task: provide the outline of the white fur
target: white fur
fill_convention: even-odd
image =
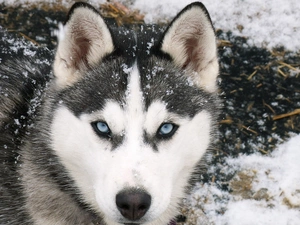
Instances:
[[[53,148],[62,161],[79,188],[85,200],[96,210],[104,215],[104,219],[108,225],[117,225],[122,217],[116,206],[115,197],[118,192],[127,187],[144,188],[152,197],[152,203],[150,209],[144,217],[144,221],[152,221],[144,224],[151,225],[158,225],[167,224],[173,216],[177,214],[176,207],[178,202],[184,195],[184,188],[195,165],[204,153],[210,142],[210,117],[207,111],[200,112],[192,119],[184,118],[168,113],[164,103],[157,101],[152,103],[146,113],[143,108],[143,101],[139,83],[139,74],[136,67],[131,72],[126,106],[124,110],[115,102],[108,102],[102,111],[95,112],[91,115],[87,114],[82,115],[78,118],[65,107],[59,107],[55,113],[52,129],[52,138]],[[144,143],[142,138],[144,131],[154,136],[161,123],[171,120],[180,126],[171,140],[163,141],[158,144],[158,153],[148,145]],[[98,137],[89,123],[98,120],[105,120],[113,133],[124,133],[124,143],[112,152],[109,140]]]
[[[198,86],[209,92],[214,92],[217,90],[216,77],[218,76],[219,70],[216,45],[216,40],[213,28],[207,16],[199,7],[192,7],[184,13],[176,20],[173,23],[165,35],[162,46],[162,51],[170,54],[177,65],[181,67],[183,66],[187,66],[188,71]],[[188,55],[194,55],[191,59],[188,59]],[[189,46],[189,42],[194,45],[193,47]],[[186,65],[184,64],[189,60],[191,61]]]
[[[142,129],[142,124],[144,119],[143,108],[143,99],[142,92],[140,86],[140,77],[138,69],[136,65],[134,65],[134,66],[129,77],[129,82],[127,92],[126,91],[127,97],[127,103],[125,108],[126,116],[126,140],[130,142],[133,141],[132,146],[133,144],[132,148],[138,148],[139,144],[141,144],[137,142],[142,142],[142,135],[141,137]]]
[[[211,122],[210,114],[204,110],[198,113],[192,118],[183,118],[173,113],[168,112],[165,103],[158,100],[152,102],[146,112],[144,106],[143,97],[140,85],[140,75],[136,65],[132,68],[123,67],[124,72],[128,73],[129,79],[128,88],[126,92],[126,105],[122,108],[118,102],[111,101],[107,102],[103,110],[77,117],[63,105],[56,109],[51,129],[52,133],[51,141],[54,150],[78,187],[84,200],[103,216],[107,225],[117,225],[122,224],[122,216],[116,205],[116,195],[125,188],[142,188],[152,196],[151,205],[147,213],[142,219],[144,225],[165,225],[178,213],[176,208],[180,200],[184,195],[184,189],[196,165],[205,152],[210,142]],[[54,70],[59,86],[71,85],[78,80],[88,66],[95,64],[106,54],[110,53],[114,48],[109,31],[101,17],[89,9],[82,8],[75,11],[64,29],[64,37],[60,41],[54,65]],[[192,37],[197,41],[195,51],[198,60],[190,62],[194,65],[187,65],[187,72],[201,88],[209,92],[216,91],[216,78],[218,71],[214,33],[209,20],[198,6],[185,11],[170,27],[163,41],[162,50],[170,54],[179,66],[185,66],[187,59],[184,43]],[[86,57],[88,65],[83,65],[72,62],[72,52],[76,37],[73,33],[79,30],[91,40],[91,46]],[[157,143],[158,152],[143,140],[144,133],[151,137],[155,135],[158,129],[163,122],[172,122],[178,125],[178,129],[172,138],[168,140],[162,140]],[[98,136],[91,126],[91,122],[105,121],[113,134],[123,135],[124,141],[115,150],[109,139]],[[79,20],[83,24],[77,25]],[[193,37],[195,33],[200,36]]]
[[[110,32],[100,15],[87,8],[81,7],[74,10],[70,19],[64,27],[60,27],[59,38],[59,42],[53,67],[58,87],[64,87],[72,84],[78,80],[89,66],[92,66],[99,62],[105,55],[112,52],[114,48]],[[86,62],[81,60],[86,58]],[[81,37],[83,39],[79,41]]]

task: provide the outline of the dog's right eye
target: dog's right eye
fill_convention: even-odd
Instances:
[[[109,127],[106,122],[100,121],[96,121],[98,122],[94,122],[93,121],[92,126],[98,135],[99,135],[106,138],[111,138],[111,131]]]
[[[167,139],[172,137],[178,128],[178,125],[176,125],[172,123],[163,123],[159,128],[156,134],[157,137],[163,139]]]

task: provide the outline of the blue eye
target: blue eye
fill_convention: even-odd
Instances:
[[[103,122],[97,122],[96,125],[98,130],[102,133],[108,133],[110,130],[107,124]]]
[[[106,122],[99,121],[97,122],[92,123],[92,126],[97,133],[98,134],[101,136],[108,138],[112,137],[111,136],[111,131],[109,127]]]
[[[156,135],[158,138],[162,138],[166,139],[172,137],[178,128],[178,126],[172,123],[163,123],[159,128]]]
[[[174,127],[174,125],[170,123],[166,123],[161,126],[159,131],[161,135],[162,134],[165,135],[171,133]]]

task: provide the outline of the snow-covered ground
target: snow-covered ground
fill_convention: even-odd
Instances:
[[[216,29],[218,28],[231,31],[236,35],[249,37],[250,44],[262,47],[269,47],[269,48],[282,45],[291,50],[300,49],[300,4],[298,0],[241,0],[225,0],[227,1],[217,0],[213,1],[209,0],[202,0],[201,2],[205,5],[209,12]],[[146,14],[146,21],[151,22],[168,19],[172,17],[187,4],[195,1],[192,0],[154,0],[150,1],[142,0],[136,0],[133,6]]]
[[[231,189],[231,193],[218,189],[217,184],[198,184],[193,193],[187,200],[185,204],[185,213],[189,215],[188,220],[188,225],[202,225],[206,224],[227,225],[300,225],[300,135],[294,134],[292,138],[279,146],[269,155],[263,156],[258,153],[250,155],[241,155],[236,158],[227,157],[225,165],[216,165],[223,168],[224,173],[235,174],[229,185]],[[277,46],[283,46],[289,51],[300,52],[300,5],[299,0],[264,0],[229,0],[225,1],[219,0],[202,0],[209,12],[216,29],[230,30],[236,35],[248,37],[249,44],[259,47],[265,47],[270,49]],[[145,16],[145,21],[149,23],[160,21],[168,21],[185,6],[194,1],[188,0],[123,0],[131,9],[139,9]],[[27,2],[27,1],[0,0],[0,3],[13,4]],[[90,0],[91,4],[97,5],[106,1]],[[63,0],[63,4],[69,6],[72,1]],[[244,185],[238,185],[240,181]],[[215,167],[209,169],[214,171]]]
[[[209,12],[216,29],[230,30],[235,35],[249,37],[249,44],[255,45],[259,47],[266,47],[270,48],[278,46],[285,46],[285,48],[292,51],[300,49],[300,5],[299,0],[238,0],[228,0],[224,1],[220,0],[202,0]],[[123,2],[132,9],[136,9],[140,10],[142,14],[145,14],[145,22],[151,22],[164,21],[169,20],[188,4],[196,0],[119,0],[119,2]],[[39,0],[0,0],[0,3],[13,4],[24,4],[24,2],[42,2]],[[61,0],[60,2],[68,7],[75,1],[69,0]],[[94,5],[106,2],[105,0],[90,0],[89,2]],[[56,3],[59,1],[50,0],[46,2]]]
[[[300,219],[300,135],[296,135],[288,141],[282,144],[268,156],[263,156],[258,153],[250,155],[242,155],[236,158],[228,157],[225,165],[218,165],[223,168],[223,173],[231,174],[235,174],[234,178],[230,181],[231,193],[218,189],[216,184],[212,183],[208,184],[198,184],[193,193],[186,201],[186,209],[189,215],[189,224],[206,225],[210,224],[221,225],[300,225]],[[209,168],[214,170],[215,168]]]

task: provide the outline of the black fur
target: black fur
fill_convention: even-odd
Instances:
[[[26,212],[23,208],[25,201],[20,182],[20,175],[18,171],[21,165],[20,161],[22,157],[20,154],[20,149],[29,133],[30,127],[34,126],[34,121],[36,117],[36,111],[40,104],[40,99],[47,82],[52,78],[50,63],[39,63],[42,55],[45,59],[53,57],[52,53],[45,49],[38,49],[23,40],[18,39],[14,36],[8,34],[1,30],[1,34],[3,38],[0,44],[2,50],[1,59],[2,63],[0,73],[0,137],[0,206],[0,224],[29,224],[30,220]],[[12,45],[4,41],[13,39],[17,45],[17,41],[26,44],[26,48],[35,53],[38,57],[24,59],[22,46],[17,52],[11,50]],[[39,65],[34,67],[31,65]]]
[[[145,107],[146,111],[152,101],[157,99],[167,103],[167,109],[172,112],[184,117],[192,117],[198,112],[204,109],[215,115],[219,108],[218,94],[208,93],[195,86],[187,77],[183,76],[183,69],[175,66],[170,55],[160,51],[165,29],[154,25],[140,25],[139,27],[121,28],[109,27],[115,48],[113,52],[105,57],[99,65],[90,68],[81,79],[71,86],[58,90],[47,82],[53,79],[51,64],[53,56],[51,52],[35,50],[38,52],[36,56],[30,57],[21,56],[19,60],[14,59],[10,54],[0,55],[7,58],[0,65],[0,152],[0,224],[33,224],[25,207],[26,197],[23,192],[23,188],[20,182],[23,175],[19,173],[21,167],[31,163],[34,176],[54,184],[55,188],[69,198],[82,214],[77,215],[71,224],[101,224],[101,215],[96,215],[78,193],[77,187],[56,155],[51,148],[51,133],[50,126],[53,119],[53,111],[62,104],[70,110],[77,116],[103,109],[107,100],[119,102],[121,106],[125,104],[128,81],[128,74],[124,71],[124,67],[129,68],[136,64],[140,72]],[[157,145],[161,140],[155,136],[151,136],[145,133],[144,140],[151,145],[157,152]],[[122,137],[112,135],[111,140],[113,148],[117,148],[123,141]],[[75,3],[68,16],[68,20],[76,7],[87,7],[96,12],[94,8],[85,3]],[[61,211],[68,217],[69,212],[67,207]],[[2,46],[8,46],[10,43],[1,43]],[[23,148],[31,150],[24,153]],[[3,30],[2,35],[7,35]],[[202,7],[199,3],[195,4]]]

